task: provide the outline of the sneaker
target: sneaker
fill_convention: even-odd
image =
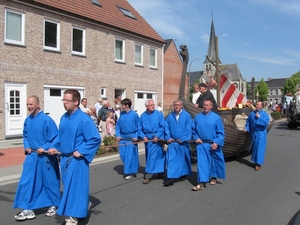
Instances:
[[[129,180],[133,178],[133,176],[129,175],[127,177],[126,175],[124,179],[126,180]]]
[[[78,223],[78,222],[77,218],[73,217],[70,216],[68,219],[65,219],[66,225],[77,225]]]
[[[49,207],[48,211],[44,214],[49,217],[50,217],[55,215],[57,211],[57,208],[55,206],[50,206],[52,207]]]
[[[88,211],[90,211],[91,210],[93,206],[92,202],[89,201],[88,206]]]
[[[16,220],[21,221],[23,221],[27,219],[34,219],[36,217],[33,210],[22,210],[22,211],[18,213],[18,214],[14,216]]]

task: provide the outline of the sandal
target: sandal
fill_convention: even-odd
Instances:
[[[211,185],[215,185],[217,183],[217,179],[216,178],[212,178],[209,183]]]
[[[198,185],[193,187],[191,190],[194,191],[204,190],[204,185],[202,184],[198,184]]]

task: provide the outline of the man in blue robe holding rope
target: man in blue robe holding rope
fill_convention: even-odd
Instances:
[[[210,100],[205,100],[203,104],[203,112],[199,113],[194,119],[192,126],[192,130],[194,138],[196,142],[197,160],[197,174],[198,184],[192,188],[192,191],[197,191],[205,189],[205,185],[208,181],[211,185],[215,185],[217,182],[217,178],[225,179],[225,163],[224,156],[222,151],[222,147],[224,144],[224,127],[220,116],[215,113],[211,111],[213,107],[213,102]]]
[[[191,117],[189,113],[182,109],[183,107],[181,100],[177,100],[173,102],[174,111],[167,116],[165,126],[165,139],[167,140],[168,146],[166,154],[167,164],[167,180],[163,182],[164,186],[169,186],[173,185],[177,181],[184,181],[187,175],[191,174],[191,162],[190,141],[192,132],[191,129],[192,121]]]
[[[249,117],[247,118],[246,123],[244,130],[244,132],[250,132],[251,137],[252,141],[251,145],[250,150],[252,150],[252,155],[251,159],[255,164],[254,168],[255,172],[260,170],[262,164],[264,163],[264,159],[266,150],[267,140],[267,129],[270,119],[269,114],[263,110],[263,102],[259,101],[256,104],[256,110],[250,113]]]
[[[64,96],[62,100],[64,107],[67,112],[61,117],[59,128],[59,142],[55,149],[48,150],[54,154],[59,150],[61,153],[61,160],[60,160],[62,180],[64,186],[61,201],[57,213],[59,215],[70,216],[66,221],[66,225],[71,225],[78,224],[78,218],[85,218],[91,205],[89,201],[89,165],[92,161],[100,145],[101,141],[99,133],[90,117],[79,108],[80,100],[80,94],[77,90],[69,89],[64,92]]]
[[[162,144],[157,141],[164,139],[164,125],[165,121],[162,113],[155,109],[155,105],[153,100],[150,99],[145,102],[146,110],[140,117],[139,124],[139,136],[145,143],[145,149],[146,163],[145,174],[143,184],[149,184],[153,178],[153,174],[158,174],[158,178],[162,178],[165,168],[165,153]]]
[[[23,165],[23,169],[16,193],[13,208],[20,208],[24,209],[15,216],[15,220],[22,221],[28,219],[35,219],[35,214],[33,210],[50,206],[45,215],[48,216],[52,216],[56,214],[57,207],[60,201],[60,178],[58,161],[56,155],[50,155],[44,152],[54,145],[58,133],[58,129],[54,121],[40,109],[39,97],[35,96],[30,96],[27,100],[27,107],[30,114],[26,119],[24,123],[23,134],[23,140],[26,157]]]
[[[119,142],[119,151],[120,157],[124,165],[124,179],[129,180],[136,176],[138,172],[139,165],[138,146],[139,145],[131,143],[137,141],[138,133],[138,125],[139,117],[137,113],[131,109],[132,102],[129,98],[124,98],[121,102],[122,111],[116,125],[116,137]]]

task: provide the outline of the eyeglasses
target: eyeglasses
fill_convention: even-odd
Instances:
[[[70,103],[76,101],[74,100],[62,99],[61,101],[63,102]]]

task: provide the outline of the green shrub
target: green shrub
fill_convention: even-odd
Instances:
[[[272,111],[271,116],[275,119],[273,120],[277,120],[281,118],[281,113],[277,111],[273,112]]]
[[[287,118],[287,115],[285,114],[281,114],[282,119],[283,118]]]
[[[117,153],[118,151],[117,143],[118,145],[118,143],[115,137],[111,136],[107,136],[109,137],[104,137],[103,139],[100,147],[96,153],[97,156],[100,156],[105,155],[109,153]]]

